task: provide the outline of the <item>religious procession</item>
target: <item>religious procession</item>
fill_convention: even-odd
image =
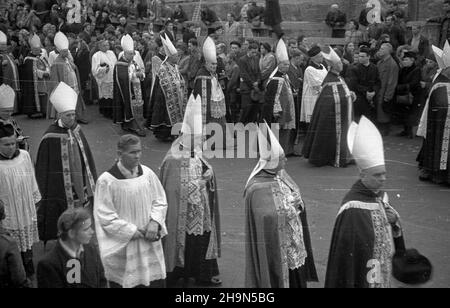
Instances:
[[[255,1],[231,1],[225,8],[209,1],[113,0],[0,0],[0,288],[423,288],[450,287],[450,266],[446,260],[450,251],[449,199],[450,185],[450,0],[440,1],[434,9],[444,17],[436,17],[418,6],[418,1],[371,0],[349,7],[326,0],[319,3],[329,13],[306,18],[305,7],[277,0]],[[283,22],[284,12],[297,10],[295,22]]]

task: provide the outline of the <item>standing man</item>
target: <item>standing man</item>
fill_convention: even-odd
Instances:
[[[318,281],[312,250],[305,205],[299,188],[285,170],[286,159],[283,150],[275,136],[267,124],[263,124],[266,130],[258,129],[258,138],[260,159],[249,178],[244,191],[246,220],[245,233],[246,266],[245,283],[246,288],[307,288],[307,281]]]
[[[16,93],[16,97],[14,105],[14,113],[17,113],[21,111],[21,107],[20,105],[21,99],[20,84],[18,68],[14,58],[8,51],[7,42],[8,38],[7,38],[6,34],[0,31],[0,66],[1,64],[0,73],[0,85],[3,84],[9,85]]]
[[[359,122],[360,118],[364,116],[369,119],[373,120],[375,116],[376,96],[379,90],[381,82],[379,78],[379,74],[377,66],[370,61],[370,49],[365,46],[361,46],[359,52],[359,56],[358,60],[359,62],[348,70],[348,74],[349,88],[356,93],[356,100],[354,104],[354,113],[355,121]]]
[[[392,56],[393,48],[390,43],[383,43],[381,46],[377,54],[379,59],[377,66],[381,83],[380,90],[377,96],[377,122],[383,136],[389,135],[390,131],[390,124],[391,118],[390,114],[392,110],[394,102],[393,102],[398,80],[399,69],[398,65]]]
[[[253,42],[249,44],[247,53],[239,59],[238,64],[240,68],[241,78],[240,90],[241,96],[241,111],[240,122],[244,124],[253,123],[257,122],[260,107],[259,102],[253,101],[251,95],[252,91],[260,91],[261,75],[259,64],[258,53],[259,48],[257,43]]]
[[[295,131],[296,127],[296,116],[295,103],[288,73],[290,65],[288,51],[284,42],[281,38],[278,42],[276,49],[276,55],[278,66],[272,73],[269,78],[265,94],[265,102],[262,108],[260,123],[265,121],[269,124],[273,122],[280,124],[280,133],[279,137],[282,148],[287,157],[294,155],[294,144],[296,137]]]
[[[225,96],[219,81],[219,77],[217,73],[217,59],[216,46],[213,40],[209,36],[205,41],[203,47],[203,54],[205,61],[204,65],[198,72],[195,80],[193,92],[194,96],[201,96],[203,120],[203,128],[206,129],[206,125],[210,123],[218,123],[222,128],[222,132],[223,138],[222,143],[223,147],[232,146],[234,145],[234,140],[226,140],[227,135],[226,132],[226,109]],[[219,149],[219,145],[217,143],[215,148]]]
[[[109,43],[107,39],[102,39],[98,41],[99,52],[98,50],[92,57],[92,74],[97,82],[99,97],[99,103],[100,113],[104,116],[108,118],[112,118],[113,112],[112,106],[113,96],[113,80],[114,68],[116,64],[117,60],[116,56],[113,51],[109,50]]]
[[[29,138],[24,136],[23,131],[19,126],[15,119],[12,116],[14,108],[14,104],[16,95],[16,92],[9,86],[3,83],[0,87],[0,97],[2,98],[0,101],[0,123],[6,124],[7,123],[12,125],[16,134],[17,140],[17,147],[22,150],[29,151],[29,145],[27,139]]]
[[[183,119],[185,105],[185,82],[178,68],[177,63],[179,59],[179,55],[177,50],[168,36],[165,36],[165,38],[161,37],[162,42],[165,52],[166,57],[159,67],[155,77],[156,77],[150,100],[150,104],[147,117],[150,121],[150,126],[156,138],[161,141],[173,141],[173,137],[171,133],[172,127],[178,123],[182,123]]]
[[[61,32],[57,32],[54,39],[54,44],[59,53],[59,54],[51,66],[51,70],[50,77],[52,85],[52,90],[62,82],[68,85],[76,92],[78,99],[76,106],[76,121],[81,124],[88,124],[88,121],[84,117],[84,112],[86,108],[81,94],[81,87],[78,69],[69,55],[69,41],[65,35]],[[51,118],[53,118],[54,111],[52,111]]]
[[[62,81],[55,89],[50,97],[50,101],[58,113],[58,120],[51,124],[43,137],[39,146],[36,163],[36,176],[40,191],[43,197],[38,207],[39,229],[40,239],[45,242],[57,238],[57,222],[60,215],[68,208],[89,206],[93,198],[95,189],[96,171],[93,157],[88,143],[80,127],[76,122],[76,115],[75,111],[79,95],[69,86]]]
[[[18,245],[27,277],[31,277],[34,273],[33,256],[32,250],[33,244],[39,241],[36,209],[36,205],[41,199],[41,197],[36,180],[32,161],[28,152],[17,149],[17,138],[14,128],[11,124],[0,122],[0,200],[4,203],[6,219],[2,221],[2,228],[12,236]]]
[[[123,53],[119,58],[115,66],[113,78],[114,85],[113,86],[114,91],[113,102],[113,117],[114,123],[121,123],[122,129],[142,137],[147,136],[138,120],[142,115],[139,114],[143,109],[143,98],[141,86],[141,82],[145,77],[145,73],[134,59],[135,53],[133,40],[128,34],[122,37],[121,42]]]
[[[449,38],[450,40],[450,0],[444,0],[442,9],[445,14],[444,16],[435,18],[431,18],[427,19],[427,22],[436,22],[441,24],[439,43],[439,47],[442,48],[444,47],[445,43]]]
[[[321,86],[323,81],[328,73],[326,67],[322,64],[323,60],[323,55],[319,46],[313,46],[308,52],[308,56],[310,59],[309,64],[304,73],[304,78],[302,100],[301,108],[300,121],[309,124],[311,121],[311,117],[313,113],[316,101],[321,91]]]
[[[168,197],[168,206],[167,226],[172,232],[165,238],[164,245],[168,276],[168,286],[175,286],[179,278],[189,279],[194,276],[197,284],[212,286],[221,284],[217,260],[220,256],[220,221],[217,183],[213,168],[202,156],[203,136],[202,113],[202,103],[200,97],[195,98],[192,94],[188,103],[180,136],[173,144],[162,164],[160,178]]]
[[[105,269],[105,275],[111,287],[115,288],[152,287],[165,287],[166,270],[161,238],[167,235],[167,229],[165,224],[167,209],[166,194],[158,178],[150,168],[140,164],[142,149],[141,140],[135,135],[125,135],[119,138],[117,151],[119,158],[112,168],[101,175],[97,183],[94,206],[95,227],[102,261]]]
[[[328,26],[332,29],[332,37],[335,38],[344,38],[345,36],[345,30],[344,28],[347,23],[347,21],[346,14],[340,10],[338,4],[332,4],[330,10],[327,15],[325,21]]]
[[[450,184],[450,165],[449,144],[448,140],[450,135],[450,99],[448,95],[450,88],[450,46],[448,42],[444,45],[444,51],[434,48],[436,58],[442,70],[435,78],[421,119],[417,135],[424,138],[423,147],[419,156],[421,172],[419,179],[423,181],[430,181],[437,184]]]
[[[375,126],[367,118],[362,117],[358,125],[354,122],[348,132],[348,142],[349,148],[360,170],[360,180],[356,182],[343,201],[337,217],[333,232],[327,268],[325,284],[325,288],[389,288],[391,284],[392,270],[392,258],[395,251],[393,239],[401,236],[401,231],[398,214],[389,203],[388,195],[382,189],[386,180],[386,172],[382,137]]]
[[[24,59],[24,63],[22,67],[23,101],[22,103],[23,113],[27,114],[30,118],[37,118],[46,117],[48,106],[48,89],[50,78],[50,68],[46,62],[41,58],[42,46],[40,38],[35,34],[30,41],[30,54]]]
[[[196,38],[193,38],[188,40],[189,62],[188,69],[186,84],[187,84],[188,94],[189,95],[191,94],[194,88],[195,79],[197,75],[197,73],[202,66],[202,55],[200,51],[198,46],[198,42]]]
[[[353,103],[356,98],[355,94],[350,91],[345,81],[340,75],[343,69],[343,65],[341,59],[330,46],[330,52],[323,55],[329,64],[330,70],[322,85],[322,90],[318,98],[303,148],[303,156],[312,164],[317,167],[329,165],[339,168],[348,166],[352,159],[348,149],[346,136],[349,128],[353,120]]]

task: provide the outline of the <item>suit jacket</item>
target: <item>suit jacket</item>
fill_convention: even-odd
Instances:
[[[259,62],[257,58],[252,58],[246,55],[239,59],[239,64],[241,75],[241,93],[245,94],[249,94],[253,88],[253,83],[256,82],[260,83],[261,79],[261,74],[259,66]]]
[[[5,288],[12,288],[25,287],[27,284],[26,274],[22,263],[22,259],[19,251],[18,246],[14,239],[10,236],[6,232],[0,231],[0,289]]]
[[[37,269],[37,276],[38,288],[106,288],[106,280],[102,263],[96,248],[89,244],[83,246],[84,250],[80,257],[75,259],[71,257],[61,245],[58,239],[54,248],[48,253],[44,257],[38,264]],[[74,267],[71,263],[72,260],[79,261],[80,267],[80,281],[71,283],[67,278],[72,276],[70,271],[74,271]]]

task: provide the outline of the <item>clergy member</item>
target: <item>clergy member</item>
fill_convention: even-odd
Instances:
[[[36,175],[40,191],[43,197],[38,209],[40,239],[44,241],[52,240],[57,238],[57,222],[60,215],[68,208],[90,206],[94,195],[96,175],[96,170],[93,157],[88,143],[80,127],[76,122],[75,111],[79,95],[69,86],[62,81],[51,94],[50,100],[58,114],[59,119],[49,126],[40,143],[36,163]]]
[[[145,77],[145,72],[134,60],[135,52],[133,39],[127,34],[121,38],[121,43],[124,53],[118,60],[114,69],[113,80],[113,119],[114,123],[120,123],[123,130],[137,135],[141,137],[147,136],[138,119],[143,117],[142,113],[144,104],[141,86],[141,82]]]
[[[167,205],[166,194],[158,178],[151,169],[141,164],[142,148],[140,139],[133,135],[124,135],[119,139],[117,152],[119,159],[109,170],[101,175],[97,183],[94,206],[95,227],[102,261],[105,269],[105,275],[111,287],[115,288],[152,287],[165,287],[166,270],[163,250],[161,239],[167,235],[166,221]]]
[[[202,118],[202,102],[199,96],[195,97],[191,94],[186,110],[184,121],[181,131],[181,135],[173,144],[162,164],[160,178],[168,197],[168,204],[167,227],[171,231],[164,241],[164,246],[168,275],[168,286],[175,286],[179,278],[195,278],[197,284],[211,286],[221,285],[217,260],[220,256],[220,246],[221,242],[218,191],[215,174],[213,168],[202,156],[203,135]]]
[[[383,143],[381,135],[373,123],[363,116],[358,124],[352,123],[348,133],[348,146],[360,170],[360,178],[346,195],[339,210],[334,227],[327,268],[325,284],[325,288],[387,288],[391,287],[392,265],[392,258],[395,252],[394,239],[401,236],[401,229],[399,223],[399,216],[389,203],[388,195],[382,189],[386,180],[386,169],[385,165]]]
[[[16,93],[11,87],[3,83],[0,87],[0,98],[1,96],[0,105],[0,123],[4,124],[8,123],[12,125],[16,134],[17,140],[17,147],[22,150],[29,151],[28,137],[24,136],[23,131],[19,126],[15,119],[12,116],[14,108]]]
[[[420,123],[417,135],[424,138],[423,146],[419,158],[421,171],[420,180],[425,181],[430,181],[437,184],[443,184],[450,185],[450,155],[449,148],[450,126],[450,97],[448,94],[450,90],[450,45],[447,41],[441,54],[437,47],[433,46],[436,58],[442,69],[435,78],[426,103]]]
[[[304,76],[302,99],[301,107],[300,122],[304,122],[308,124],[311,122],[311,119],[317,99],[321,91],[321,86],[323,81],[328,73],[327,68],[322,64],[323,60],[323,55],[319,46],[314,46],[308,51],[308,55],[310,58],[309,64],[305,71]]]
[[[92,73],[97,83],[98,88],[99,104],[100,113],[104,116],[108,118],[112,118],[113,82],[113,78],[114,68],[117,61],[116,56],[112,50],[109,50],[109,40],[103,39],[97,43],[99,50],[93,55],[92,60]]]
[[[59,50],[59,54],[53,63],[51,67],[50,80],[51,78],[51,86],[50,90],[52,90],[62,82],[63,82],[72,88],[78,96],[78,100],[76,106],[76,121],[81,124],[86,124],[88,123],[84,115],[86,108],[81,94],[80,96],[81,86],[78,70],[72,59],[69,56],[69,42],[67,37],[61,32],[57,32],[54,38],[54,45]],[[54,118],[55,114],[54,110],[50,110],[50,118]]]
[[[225,147],[229,148],[234,146],[234,140],[227,140],[226,111],[225,96],[219,83],[217,72],[217,57],[216,46],[213,40],[209,37],[207,37],[203,45],[204,66],[200,68],[195,79],[193,92],[194,96],[200,95],[202,103],[202,122],[204,130],[208,130],[213,127],[207,127],[208,124],[213,123],[220,125],[221,129],[221,134],[214,132],[219,136],[224,136],[216,140],[215,141],[215,149],[224,149]]]
[[[22,104],[22,111],[31,118],[37,118],[46,117],[48,108],[48,91],[50,76],[50,68],[46,62],[41,58],[42,46],[40,38],[35,33],[29,43],[31,48],[30,53],[24,60],[22,68],[23,99]]]
[[[153,132],[156,138],[161,141],[173,141],[172,128],[175,124],[183,122],[184,111],[185,107],[185,82],[179,70],[177,65],[179,58],[178,51],[168,37],[161,37],[161,39],[166,56],[164,61],[159,66],[155,76],[155,81],[150,100],[150,104],[147,117],[150,123],[150,128]]]
[[[1,64],[0,73],[0,85],[3,84],[9,85],[16,93],[16,97],[14,105],[14,113],[17,113],[21,111],[20,100],[21,102],[20,95],[21,95],[20,86],[19,73],[17,65],[13,56],[8,51],[7,43],[8,39],[5,33],[0,30],[0,66]]]
[[[35,176],[34,169],[29,153],[23,150],[17,149],[17,137],[13,126],[8,123],[0,122],[0,200],[5,204],[5,209],[6,219],[2,221],[1,227],[15,239],[21,252],[23,262],[27,277],[33,276],[34,272],[32,246],[39,241],[36,209],[36,205],[41,199],[41,195],[39,191]]]
[[[329,46],[330,52],[323,54],[330,67],[330,71],[323,82],[321,92],[317,100],[304,144],[303,149],[303,155],[313,165],[319,167],[327,165],[338,167],[346,167],[352,160],[347,144],[347,132],[353,120],[353,103],[356,98],[355,93],[350,91],[345,81],[340,75],[343,69],[343,65],[340,58],[333,49]]]
[[[245,287],[252,288],[307,288],[307,281],[318,281],[316,270],[314,263],[305,205],[299,188],[285,170],[286,159],[282,148],[274,134],[267,124],[261,124],[263,128],[258,130],[258,139],[260,159],[249,178],[245,190],[245,213],[246,217],[245,236],[246,265]]]
[[[265,98],[265,102],[263,106],[262,115],[263,119],[268,123],[278,123],[280,126],[279,136],[281,145],[286,156],[288,157],[294,155],[294,145],[296,137],[296,125],[295,121],[296,117],[295,103],[292,89],[290,83],[289,77],[287,74],[290,67],[290,63],[287,49],[284,41],[280,39],[276,48],[276,57],[278,62],[278,66],[272,74],[270,75],[266,89]]]

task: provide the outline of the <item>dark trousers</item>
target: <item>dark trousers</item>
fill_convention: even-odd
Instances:
[[[260,103],[252,100],[250,96],[250,93],[242,93],[241,96],[241,105],[242,107],[239,121],[244,124],[252,123],[256,123],[258,120],[261,107]]]

